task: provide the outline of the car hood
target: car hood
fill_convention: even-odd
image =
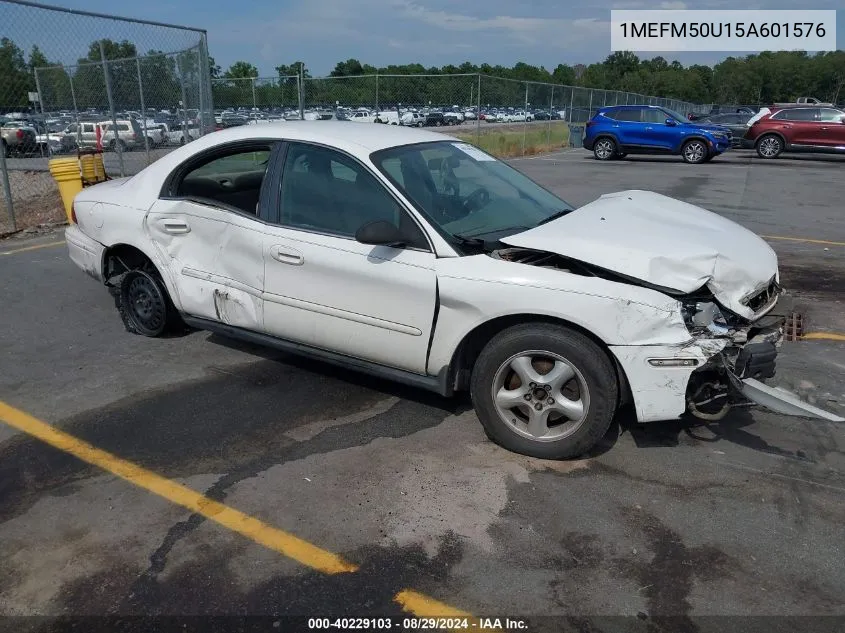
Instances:
[[[653,192],[631,190],[606,195],[554,221],[500,240],[507,245],[555,253],[679,294],[691,293],[706,286],[724,307],[746,318],[754,318],[754,313],[743,301],[766,288],[778,275],[776,254],[766,242],[754,233],[723,217],[699,207]]]

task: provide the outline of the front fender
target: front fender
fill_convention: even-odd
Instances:
[[[482,324],[502,317],[535,315],[570,323],[588,332],[606,345],[673,345],[686,343],[690,336],[674,300],[655,291],[601,279],[495,260],[485,256],[443,259],[438,261],[439,310],[429,355],[428,372],[434,374],[450,363],[457,348],[467,335]]]

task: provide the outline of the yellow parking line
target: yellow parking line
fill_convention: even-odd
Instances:
[[[60,430],[0,400],[0,420],[17,429],[79,459],[102,469],[154,494],[219,524],[255,542],[313,569],[328,574],[349,573],[358,571],[358,566],[345,560],[339,556],[217,501],[211,499],[191,489],[105,451]],[[470,614],[410,589],[402,589],[393,600],[408,612],[418,617],[433,618],[473,618]]]
[[[446,618],[445,627],[437,627],[457,631],[462,631],[483,628],[489,631],[498,631],[502,629],[495,627],[483,626],[478,618],[473,617],[470,613],[465,612],[410,589],[404,589],[396,594],[393,600],[405,610],[412,613],[416,616],[422,618],[431,618],[435,619]],[[449,618],[453,620],[450,628]],[[465,619],[467,627],[463,625]]]
[[[0,252],[0,255],[8,255],[40,249],[52,247],[60,245],[65,244],[65,240],[59,241],[25,247],[3,252]]]
[[[780,236],[760,235],[765,239],[788,241],[792,241],[837,246],[845,246],[845,242],[821,240],[817,239],[803,238]]]
[[[357,571],[357,566],[344,560],[340,557],[286,532],[275,528],[242,512],[211,499],[187,487],[172,481],[78,439],[5,403],[0,400],[0,419],[13,427],[77,458],[111,473],[135,485],[185,508],[305,565],[320,572],[331,574]]]
[[[826,332],[812,332],[800,336],[801,340],[824,340],[845,341],[845,334],[832,333]]]

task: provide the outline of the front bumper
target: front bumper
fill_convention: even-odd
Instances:
[[[744,378],[762,380],[774,376],[777,353],[782,341],[782,328],[775,317],[767,321],[777,325],[751,327],[752,338],[742,342],[742,335],[734,338],[695,338],[682,346],[612,346],[610,349],[624,372],[630,388],[638,420],[642,422],[677,419],[690,409],[690,403],[707,401],[717,407],[738,394]],[[712,407],[706,407],[704,413],[708,412]]]
[[[105,247],[82,232],[77,225],[70,225],[65,230],[65,238],[70,258],[76,265],[97,281],[103,282],[102,269],[102,263]]]

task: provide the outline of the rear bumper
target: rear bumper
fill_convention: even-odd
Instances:
[[[105,248],[103,245],[84,234],[75,224],[65,228],[65,238],[70,260],[90,276],[98,281],[103,282],[102,269],[102,261]]]

